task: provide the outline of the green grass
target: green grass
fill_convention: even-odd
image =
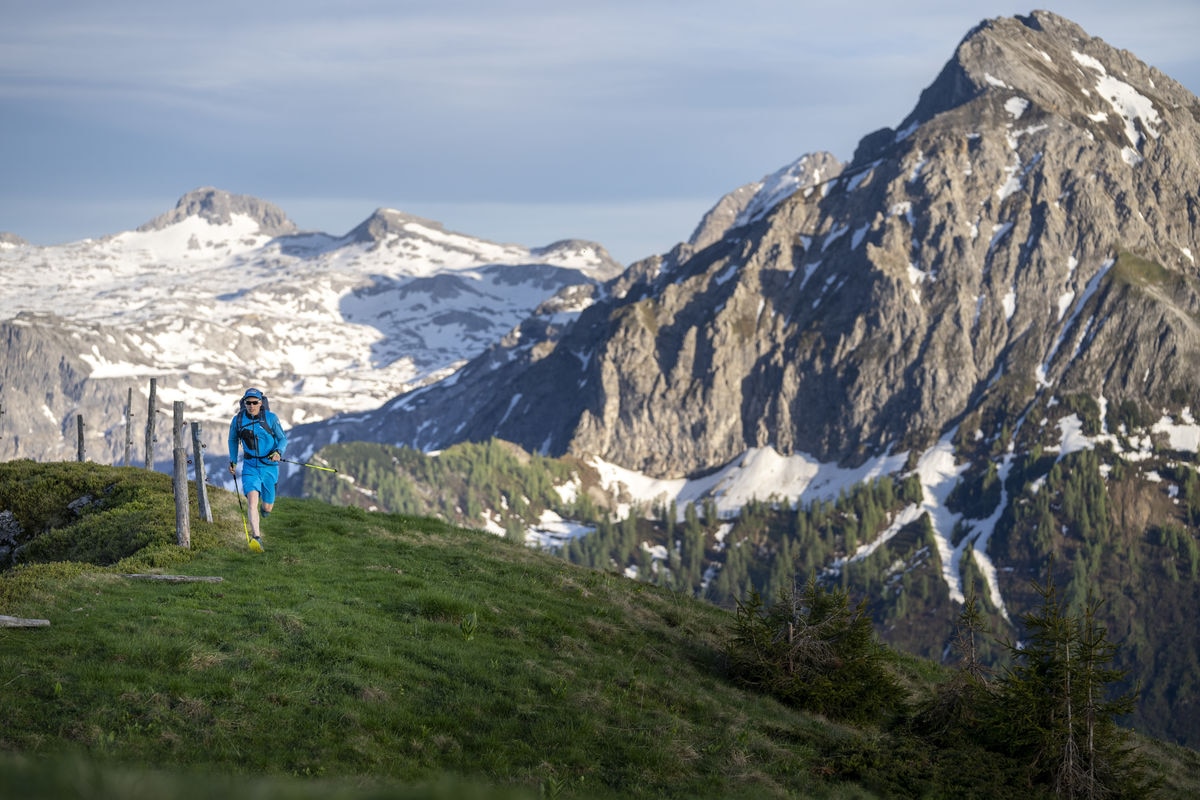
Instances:
[[[1118,253],[1118,258],[1112,270],[1112,278],[1136,286],[1156,286],[1168,284],[1171,280],[1178,280],[1179,276],[1169,271],[1156,262],[1149,260],[1127,251],[1122,250]]]
[[[767,700],[733,690],[720,676],[719,656],[727,615],[717,609],[608,574],[583,570],[483,533],[452,528],[435,521],[372,514],[286,498],[263,526],[267,553],[249,553],[233,496],[215,492],[215,524],[192,522],[194,550],[185,554],[173,545],[174,505],[163,505],[150,548],[108,567],[54,562],[22,566],[0,579],[0,613],[51,620],[49,628],[0,630],[0,748],[34,760],[69,758],[125,769],[193,770],[224,776],[290,776],[419,784],[450,777],[487,786],[600,797],[753,797],[789,795],[861,796],[812,776],[814,752],[782,742],[817,723]],[[148,570],[223,577],[222,583],[168,584],[120,577]],[[117,505],[105,510],[114,536],[128,535],[123,523],[144,527],[138,500],[125,521]],[[119,470],[62,466],[121,482]]]
[[[283,498],[264,525],[265,554],[249,552],[233,495],[213,491],[215,523],[192,522],[192,551],[174,546],[174,509],[166,476],[88,465],[54,465],[45,484],[70,495],[84,478],[127,488],[126,502],[92,510],[107,521],[85,523],[88,538],[150,542],[109,567],[72,561],[28,564],[0,574],[0,614],[51,620],[50,627],[0,630],[0,796],[107,798],[161,797],[348,798],[748,798],[893,796],[913,767],[889,764],[881,732],[838,726],[735,687],[723,675],[721,655],[733,618],[719,608],[608,573],[586,570],[482,532],[461,530],[438,522]],[[1200,789],[1200,757],[1191,750],[1159,748],[1153,757],[1183,779],[1180,797]],[[0,470],[0,509],[15,503],[13,476],[42,467],[19,461]],[[167,583],[122,577],[152,571],[224,578],[220,583]],[[909,684],[927,683],[937,672],[929,663],[901,661]],[[35,505],[52,510],[71,500],[40,497]],[[904,791],[925,795],[918,780]],[[60,514],[58,525],[79,524]]]

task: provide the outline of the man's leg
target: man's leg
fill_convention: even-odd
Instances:
[[[249,508],[249,522],[252,535],[255,539],[261,538],[260,529],[259,509],[258,505],[259,499],[259,491],[256,489],[247,492],[247,496]]]

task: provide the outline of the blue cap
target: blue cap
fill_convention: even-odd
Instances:
[[[253,397],[255,398],[262,399],[263,395],[261,391],[256,388],[248,388],[245,392],[242,399]]]

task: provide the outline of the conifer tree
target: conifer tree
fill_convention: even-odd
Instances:
[[[1137,796],[1144,787],[1139,764],[1114,718],[1132,711],[1136,694],[1130,691],[1110,700],[1106,696],[1111,686],[1124,678],[1126,672],[1112,668],[1117,649],[1097,619],[1098,603],[1090,599],[1082,615],[1068,615],[1050,576],[1045,585],[1034,585],[1042,601],[1040,608],[1021,617],[1028,636],[1024,644],[1007,644],[1014,661],[1001,679],[996,732],[1002,735],[1000,744],[1027,764],[1035,781],[1055,786],[1057,796],[1072,798],[1097,798],[1113,796]]]
[[[683,531],[683,569],[693,587],[699,587],[703,571],[703,562],[705,551],[705,532],[696,521],[694,525],[686,525]]]
[[[873,721],[897,708],[903,692],[883,660],[884,649],[875,641],[872,623],[864,600],[852,609],[847,594],[840,590],[825,591],[813,577],[801,592],[793,587],[768,608],[757,591],[750,591],[745,602],[738,601],[734,635],[726,650],[733,678],[741,683],[766,692],[796,706],[835,718],[861,722]]]
[[[979,727],[985,723],[992,709],[994,690],[989,680],[989,670],[983,663],[980,648],[984,625],[984,619],[977,596],[970,594],[966,599],[959,615],[951,645],[958,659],[955,671],[948,681],[939,686],[933,697],[916,718],[918,728],[936,741],[947,742],[963,736],[973,739],[978,738]]]

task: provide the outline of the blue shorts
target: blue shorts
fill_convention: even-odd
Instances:
[[[242,485],[243,493],[248,497],[251,491],[258,491],[263,503],[272,504],[275,500],[275,493],[278,474],[278,466],[273,463],[269,465],[243,460],[242,467]]]

